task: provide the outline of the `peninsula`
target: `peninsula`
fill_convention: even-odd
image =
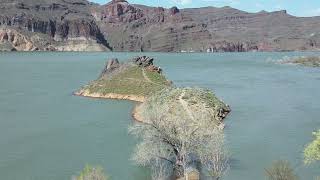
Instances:
[[[147,123],[148,119],[146,114],[151,107],[156,105],[159,108],[164,105],[173,106],[177,106],[182,105],[187,113],[192,117],[192,113],[197,112],[197,114],[202,113],[196,111],[202,111],[209,114],[215,124],[220,128],[224,128],[222,121],[227,115],[231,111],[228,105],[225,104],[214,95],[211,91],[198,88],[176,88],[171,81],[167,80],[163,74],[163,70],[159,67],[155,66],[151,57],[142,56],[140,57],[136,57],[126,62],[120,62],[116,58],[108,60],[106,65],[98,79],[91,82],[74,93],[75,95],[96,98],[127,100],[135,101],[140,103],[133,109],[133,117],[138,121]]]
[[[162,69],[158,67],[153,64],[153,58],[143,56],[141,57],[136,57],[129,61],[128,62],[120,63],[118,59],[112,59],[108,61],[100,76],[97,80],[91,82],[87,85],[83,87],[78,91],[74,93],[76,95],[99,98],[120,99],[130,100],[140,102],[144,102],[147,96],[151,95],[151,94],[168,87],[172,86],[172,82],[168,81],[162,73]]]

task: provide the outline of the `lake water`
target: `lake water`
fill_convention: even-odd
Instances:
[[[136,140],[127,133],[127,129],[132,120],[130,113],[134,103],[126,101],[102,100],[71,96],[72,92],[98,76],[108,58],[118,57],[121,61],[142,53],[0,53],[0,180],[58,180],[70,179],[72,175],[77,175],[86,164],[100,165],[116,180],[141,180],[150,179],[147,170],[136,166],[129,160]],[[320,163],[308,167],[304,166],[302,152],[305,144],[312,140],[311,132],[320,128],[320,69],[288,65],[278,65],[275,61],[286,56],[294,56],[317,53],[309,53],[237,53],[203,54],[143,53],[156,58],[156,64],[161,66],[165,71],[166,76],[178,86],[195,86],[209,88],[215,91],[217,95],[230,105],[233,111],[226,120],[226,136],[232,156],[232,164],[230,170],[224,179],[229,180],[253,180],[264,179],[264,168],[269,166],[275,160],[281,159],[289,160],[302,179],[308,180],[319,174]]]

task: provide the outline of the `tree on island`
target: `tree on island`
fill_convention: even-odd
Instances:
[[[224,134],[222,130],[218,128],[217,124],[214,120],[212,111],[208,111],[208,105],[204,103],[196,102],[190,100],[187,94],[184,90],[170,91],[160,93],[145,106],[144,115],[145,123],[134,124],[130,128],[130,132],[142,140],[136,148],[132,159],[139,165],[151,167],[153,179],[167,179],[171,177],[185,177],[190,168],[198,169],[199,165],[206,168],[213,179],[220,179],[229,166],[229,159],[228,154],[224,145]],[[191,109],[184,103],[187,101],[193,104],[197,104],[197,110]],[[179,103],[171,103],[172,97],[174,93],[174,101]]]

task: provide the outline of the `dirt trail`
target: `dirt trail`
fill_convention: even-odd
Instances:
[[[146,81],[154,84],[157,84],[155,83],[149,79],[149,76],[148,78],[145,72],[145,70],[146,69],[142,68],[142,73]]]
[[[161,84],[154,82],[148,77],[146,73],[144,68],[143,67],[142,72],[143,76],[146,81],[153,84],[161,86]]]
[[[193,120],[195,120],[195,119],[192,113],[188,107],[188,103],[184,100],[183,99],[184,94],[185,96],[185,91],[184,91],[180,94],[179,99],[180,104],[183,106],[183,107],[187,113],[189,117]]]

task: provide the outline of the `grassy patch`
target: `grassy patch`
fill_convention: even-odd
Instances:
[[[91,93],[99,93],[104,94],[113,93],[117,94],[130,95],[147,96],[168,86],[168,82],[164,76],[158,73],[154,72],[145,71],[147,76],[152,82],[148,81],[143,75],[143,69],[138,66],[132,66],[119,73],[118,73],[110,78],[102,78],[92,82],[88,85],[83,88],[86,89]]]
[[[161,84],[163,85],[168,84],[168,82],[166,78],[165,77],[165,76],[159,74],[159,73],[152,71],[150,71],[146,70],[145,73],[148,78],[153,82],[157,84]]]

